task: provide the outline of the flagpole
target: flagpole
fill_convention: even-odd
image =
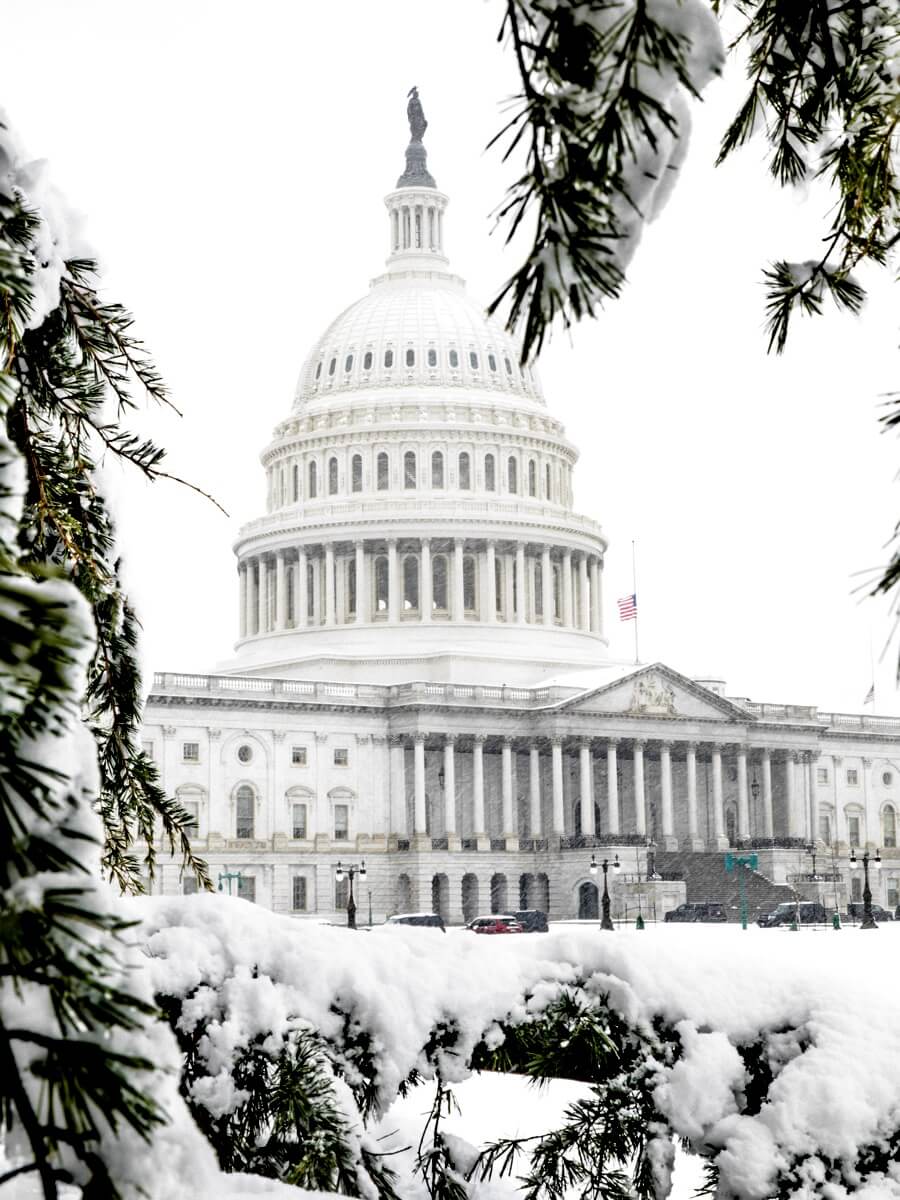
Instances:
[[[635,653],[635,666],[639,665],[638,634],[638,620],[636,574],[636,560],[635,541],[632,540],[633,583],[633,593],[635,605],[634,631]]]

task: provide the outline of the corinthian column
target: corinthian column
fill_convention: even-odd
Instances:
[[[578,568],[579,606],[579,630],[586,631],[590,629],[590,601],[587,558],[583,552],[579,557]]]
[[[278,551],[276,555],[276,609],[275,626],[276,630],[285,630],[287,622],[287,597],[285,551]]]
[[[486,849],[490,846],[486,841],[484,793],[483,746],[486,735],[476,734],[473,741],[473,832],[478,842],[478,849]]]
[[[538,746],[532,745],[529,752],[530,817],[530,834],[532,838],[540,838],[542,833],[541,779],[540,774],[540,752]]]
[[[723,793],[722,764],[721,747],[712,747],[713,802],[714,833],[718,850],[727,849],[728,841],[725,832]]]
[[[618,834],[620,830],[620,815],[618,785],[617,740],[612,738],[607,740],[606,760],[607,764],[607,799],[608,805],[607,826],[609,834]]]
[[[455,772],[455,734],[446,734],[444,742],[444,773],[445,831],[448,838],[448,849],[458,848],[458,839],[456,835],[456,795]],[[451,841],[457,845],[450,845]]]
[[[552,566],[550,548],[545,546],[542,552],[541,565],[542,623],[546,626],[553,625],[553,589]]]
[[[768,748],[764,748],[762,758],[762,778],[764,837],[769,838],[774,837],[774,817],[771,767],[771,753]]]
[[[646,836],[646,831],[645,777],[644,770],[644,750],[645,742],[640,739],[636,739],[633,744],[634,792],[635,816],[635,827],[637,835]]]
[[[420,588],[420,618],[422,622],[429,623],[432,619],[432,571],[430,538],[421,538]]]
[[[580,795],[581,829],[583,837],[593,837],[595,832],[593,781],[593,761],[590,740],[585,738],[580,745]]]
[[[482,614],[482,620],[491,623],[495,623],[497,618],[496,607],[496,570],[495,541],[487,540],[484,563],[485,569],[482,591],[486,612]]]
[[[562,738],[557,736],[552,738],[552,832],[554,836],[565,837],[565,818],[563,784],[562,743]]]
[[[241,563],[238,568],[239,588],[239,639],[247,637],[248,627],[248,573],[246,563]]]
[[[425,776],[425,733],[417,732],[414,736],[414,833],[423,836],[427,833],[426,795]]]
[[[397,541],[393,538],[388,540],[388,622],[395,625],[399,620],[399,567]]]
[[[705,847],[699,833],[697,795],[697,749],[695,744],[688,744],[686,752],[687,791],[688,827],[689,848],[693,850],[700,850]]]
[[[526,619],[527,605],[527,593],[525,563],[525,544],[518,541],[516,548],[515,566],[516,576],[516,611],[515,618],[517,623],[524,623]]]
[[[671,750],[670,744],[663,742],[660,749],[662,826],[663,845],[666,850],[677,850],[677,842],[674,829],[674,816]]]
[[[258,607],[257,630],[260,635],[268,632],[268,575],[266,559],[260,555],[258,559],[258,574],[257,595]]]
[[[737,749],[738,814],[738,839],[750,839],[750,822],[747,767],[747,747],[739,745]]]

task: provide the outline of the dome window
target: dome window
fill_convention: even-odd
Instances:
[[[437,351],[432,348],[427,351],[427,362],[429,367],[436,367],[437,363]]]
[[[406,351],[405,361],[407,367],[411,367],[415,365],[415,350],[409,347]]]
[[[385,351],[384,360],[384,367],[390,369],[393,365],[393,351],[389,349]]]
[[[292,468],[292,490],[293,502],[296,503],[299,501],[300,497],[299,493],[300,489],[299,466],[295,463]]]
[[[450,367],[456,369],[459,365],[459,361],[458,352],[454,349],[449,350],[449,361]]]
[[[409,553],[403,560],[403,607],[406,612],[417,611],[419,607],[419,569],[418,556]]]
[[[357,454],[352,456],[351,465],[351,486],[352,492],[361,492],[363,484],[363,467],[361,455]]]
[[[505,367],[507,374],[512,375],[512,367],[509,357],[504,358]]]
[[[446,555],[437,555],[432,561],[432,609],[438,612],[446,613],[448,609],[448,563]]]
[[[317,365],[315,373],[315,380],[317,381],[320,379],[322,370],[322,361],[320,360]]]
[[[335,371],[336,365],[336,358],[332,357],[329,364],[328,372],[329,376],[333,376]]]
[[[308,497],[312,499],[316,498],[317,492],[317,465],[315,460],[309,461],[308,472]]]
[[[384,614],[388,611],[389,599],[389,565],[387,557],[381,555],[375,559],[374,581],[375,603],[375,610],[377,614]]]
[[[476,352],[470,351],[469,355],[469,359],[470,365],[473,370],[479,370],[479,365],[478,356]]]
[[[444,489],[444,454],[440,451],[434,451],[431,458],[432,488],[437,489]]]
[[[367,371],[371,370],[373,362],[373,355],[371,351],[367,351],[364,356],[363,365],[363,369]]]
[[[460,489],[467,490],[471,490],[471,460],[468,452],[463,451],[459,455],[459,460],[458,464],[459,470],[459,485]]]
[[[537,491],[537,472],[535,460],[531,459],[528,464],[528,488],[529,496],[536,497]]]
[[[349,373],[352,368],[353,362],[353,354],[348,354],[345,359],[345,363],[344,367],[345,373]]]
[[[548,461],[545,466],[545,493],[548,500],[552,499],[552,478],[551,465]]]
[[[463,561],[463,605],[465,613],[475,613],[476,609],[476,562],[475,557],[466,555]]]
[[[338,491],[338,462],[336,456],[329,459],[328,470],[328,490],[330,495],[335,495]]]
[[[484,463],[485,481],[485,489],[489,491],[496,491],[495,460],[494,455],[489,453],[485,457]]]
[[[492,354],[488,354],[488,362],[489,368],[491,372],[496,372],[497,368],[497,364],[496,357]]]
[[[516,494],[518,490],[517,475],[517,461],[513,456],[509,456],[507,466],[507,477],[508,491],[512,494]]]
[[[415,489],[417,485],[416,470],[416,456],[414,451],[407,451],[404,455],[404,489]]]
[[[237,754],[238,760],[243,764],[249,763],[252,759],[253,753],[251,746],[243,743],[239,748]]]
[[[389,460],[387,452],[380,452],[377,457],[377,490],[387,490],[389,486]]]

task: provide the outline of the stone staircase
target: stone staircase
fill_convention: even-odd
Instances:
[[[729,921],[740,921],[740,887],[737,873],[726,873],[723,853],[685,852],[659,852],[656,856],[656,871],[662,875],[680,874],[686,882],[686,901],[708,901],[723,903]],[[759,872],[745,869],[749,921],[754,922],[762,909],[769,910],[779,903],[794,900],[794,895],[791,888],[773,883]]]

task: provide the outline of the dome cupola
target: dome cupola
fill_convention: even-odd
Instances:
[[[237,658],[220,669],[245,674],[399,682],[414,680],[523,683],[603,659],[601,583],[605,542],[598,524],[572,513],[571,475],[577,456],[560,423],[549,414],[534,373],[520,364],[518,343],[467,294],[463,279],[451,273],[444,251],[444,216],[448,203],[429,172],[423,139],[427,125],[416,87],[407,96],[410,135],[404,171],[387,197],[389,252],[385,272],[372,281],[368,294],[338,315],[315,343],[301,370],[291,414],[278,425],[262,457],[267,479],[267,515],[243,527],[236,544],[240,588],[240,623]]]

